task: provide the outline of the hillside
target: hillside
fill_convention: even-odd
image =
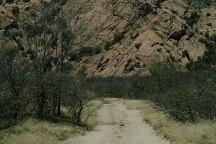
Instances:
[[[206,51],[205,44],[199,40],[204,37],[206,33],[211,34],[215,33],[216,29],[216,12],[215,7],[210,7],[197,10],[193,8],[188,0],[177,1],[173,0],[150,0],[144,1],[140,0],[136,1],[114,0],[92,0],[88,1],[84,0],[70,0],[64,11],[68,16],[71,23],[71,27],[76,35],[77,35],[76,42],[83,46],[76,49],[77,55],[73,54],[70,58],[73,62],[75,60],[81,69],[84,69],[89,76],[99,75],[100,76],[115,76],[144,75],[148,74],[148,68],[153,64],[159,62],[166,62],[175,63],[183,67],[187,64],[193,61],[197,61],[204,53]],[[9,24],[13,24],[13,20],[14,16],[11,12],[12,6],[5,6],[8,8],[1,8],[1,29],[10,26]],[[28,11],[29,9],[39,7],[39,3],[36,1],[31,1],[20,6],[23,12]],[[76,9],[70,10],[75,7]]]
[[[84,31],[93,32],[97,31],[97,37],[83,42],[88,44],[92,47],[98,47],[102,48],[102,52],[96,55],[84,58],[81,64],[89,75],[112,76],[119,76],[139,74],[145,74],[147,71],[150,65],[156,62],[172,62],[184,66],[191,61],[195,61],[204,54],[205,46],[200,40],[206,32],[211,34],[215,32],[216,26],[215,17],[216,19],[216,12],[215,7],[212,7],[199,10],[194,10],[191,6],[188,0],[177,1],[173,0],[160,0],[136,1],[94,0],[85,12],[77,17],[78,19],[77,23],[83,25],[82,21],[87,22],[88,27]]]

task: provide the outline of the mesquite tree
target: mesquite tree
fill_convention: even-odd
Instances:
[[[22,89],[30,91],[29,94],[34,100],[34,108],[39,118],[47,117],[51,113],[54,115],[60,115],[61,100],[63,80],[68,70],[64,68],[64,64],[66,60],[68,53],[73,47],[74,36],[72,31],[71,31],[66,17],[62,13],[62,8],[66,1],[64,0],[59,1],[53,0],[49,2],[42,2],[42,10],[32,9],[27,12],[23,14],[18,15],[14,21],[17,26],[16,28],[5,29],[4,33],[4,37],[5,37],[14,44],[14,51],[13,55],[7,55],[10,59],[6,63],[10,64],[12,68],[8,67],[11,70],[15,70],[11,77],[8,76],[7,80],[14,79],[16,72],[27,75],[28,79],[27,80],[28,85]],[[28,66],[25,72],[21,72],[18,68],[19,67],[23,68],[25,64],[17,62],[21,62],[24,61]],[[19,90],[14,89],[18,87],[13,86],[16,87],[10,91],[15,95],[19,95]],[[9,75],[10,73],[7,72],[3,74]]]
[[[16,15],[12,23],[8,25],[0,35],[1,37],[0,42],[2,48],[0,52],[0,101],[0,129],[11,126],[11,122],[7,126],[1,121],[7,121],[10,119],[15,119],[19,120],[26,115],[31,116],[36,116],[39,118],[55,118],[61,114],[61,103],[69,107],[72,117],[71,121],[77,124],[81,125],[81,117],[84,106],[89,100],[92,95],[80,82],[85,83],[85,78],[81,78],[76,75],[69,60],[71,55],[80,47],[82,47],[82,52],[86,53],[83,46],[83,39],[78,38],[80,33],[79,28],[75,29],[71,24],[78,14],[79,16],[79,10],[71,11],[69,15],[65,15],[65,6],[67,0],[53,0],[49,1],[41,1],[41,8],[32,8],[28,9],[24,12],[18,8],[14,9]],[[88,35],[84,38],[91,37]],[[80,54],[82,57],[84,54]]]
[[[53,115],[60,115],[61,97],[63,81],[64,69],[64,63],[67,57],[67,54],[73,46],[73,42],[74,38],[73,34],[69,27],[66,19],[61,12],[61,8],[65,1],[58,1],[54,0],[50,2],[43,2],[43,9],[41,15],[35,17],[36,13],[32,12],[32,16],[30,21],[25,21],[23,25],[23,32],[25,36],[24,41],[26,40],[27,44],[27,51],[33,66],[34,80],[37,84],[33,86],[33,90],[36,95],[37,99],[37,110],[38,116],[43,118],[48,111],[50,110],[49,105],[50,101],[52,101],[52,109]],[[53,81],[51,85],[56,84],[58,88],[57,90],[52,88],[48,82]]]

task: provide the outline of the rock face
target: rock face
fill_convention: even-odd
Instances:
[[[200,42],[200,37],[207,32],[210,34],[214,34],[216,30],[216,8],[214,7],[205,8],[197,12],[191,9],[189,0],[118,0],[70,0],[68,5],[65,8],[65,13],[71,17],[71,26],[77,37],[77,43],[82,43],[85,47],[100,48],[102,49],[101,53],[94,55],[84,57],[78,64],[80,68],[84,69],[89,76],[128,76],[137,74],[144,75],[148,73],[148,68],[153,64],[159,62],[168,62],[175,63],[183,67],[191,61],[195,61],[204,54],[206,49],[204,44]],[[0,14],[0,18],[4,18],[11,17],[5,15],[6,12],[1,9]],[[31,0],[31,5],[39,5],[36,0]],[[73,12],[68,10],[72,8]]]
[[[205,32],[216,27],[213,21],[215,18],[215,8],[211,8],[205,9],[199,12],[199,20],[191,25],[187,19],[192,19],[191,13],[193,12],[190,8],[189,0],[183,0],[179,1],[173,0],[148,0],[144,2],[139,2],[106,0],[96,0],[92,2],[92,8],[78,18],[80,21],[88,19],[88,26],[93,29],[99,28],[100,30],[97,34],[97,39],[90,42],[100,46],[105,49],[103,52],[95,56],[87,57],[88,61],[84,63],[81,62],[81,67],[85,68],[88,75],[111,76],[121,76],[139,74],[144,74],[148,71],[148,67],[154,63],[159,62],[172,62],[184,66],[191,60],[195,61],[205,53],[205,45],[198,41],[201,37],[200,33],[201,31]]]

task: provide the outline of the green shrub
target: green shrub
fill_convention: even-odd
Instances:
[[[79,51],[79,53],[81,57],[86,56],[91,56],[96,55],[100,53],[101,53],[102,49],[101,51],[101,48],[97,47],[82,47]]]
[[[139,17],[145,18],[147,15],[153,12],[153,7],[148,3],[141,3],[138,7],[138,13]]]
[[[196,9],[202,8],[212,5],[214,5],[216,2],[215,0],[192,0],[191,4],[193,8],[194,7]]]
[[[191,17],[187,17],[185,18],[189,26],[191,26],[191,27],[199,21],[200,17],[201,16],[197,13],[199,12],[193,11],[190,16]]]
[[[110,51],[110,47],[119,42],[123,39],[124,39],[125,35],[125,32],[119,32],[121,33],[116,33],[114,36],[113,40],[105,43],[104,49],[108,51],[109,49]]]
[[[131,98],[152,100],[156,104],[162,109],[169,113],[171,117],[179,121],[184,122],[190,121],[191,122],[195,122],[201,119],[214,119],[216,116],[216,75],[215,77],[216,70],[212,69],[207,71],[202,70],[198,70],[184,73],[178,70],[179,68],[175,66],[167,64],[159,64],[154,66],[150,69],[152,74],[151,76],[146,76],[142,77],[136,76],[124,78],[119,77],[99,78],[91,78],[88,82],[90,86],[90,89],[95,91],[98,96],[111,97]]]
[[[204,54],[201,59],[200,57],[198,60],[198,61],[193,62],[193,61],[187,65],[187,68],[191,70],[198,70],[202,69],[207,70],[211,69],[211,68],[216,66],[216,34],[214,34],[210,36],[209,37],[208,32],[205,36],[205,38],[200,39],[200,42],[204,43],[206,45],[207,51],[206,50]]]

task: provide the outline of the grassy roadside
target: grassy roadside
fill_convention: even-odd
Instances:
[[[210,121],[202,121],[194,124],[190,123],[180,123],[173,120],[167,115],[161,111],[156,108],[152,103],[148,101],[136,100],[124,100],[124,102],[128,109],[137,109],[141,111],[143,118],[143,120],[147,122],[153,126],[158,132],[175,144],[215,144],[216,142],[216,122]]]
[[[83,112],[83,121],[85,122],[86,128],[74,126],[71,124],[65,121],[55,123],[48,121],[43,121],[31,118],[26,120],[22,123],[14,127],[4,130],[0,131],[0,144],[57,144],[74,136],[84,134],[86,130],[93,129],[97,124],[96,120],[97,114],[97,110],[101,107],[102,103],[101,101],[97,100],[89,102],[86,106]],[[61,110],[65,113],[68,111],[65,109]]]
[[[91,101],[88,103],[87,104],[84,109],[83,113],[82,120],[86,126],[87,131],[88,130],[91,130],[95,128],[97,124],[97,112],[101,107],[103,103],[101,100],[93,100],[95,101]]]

